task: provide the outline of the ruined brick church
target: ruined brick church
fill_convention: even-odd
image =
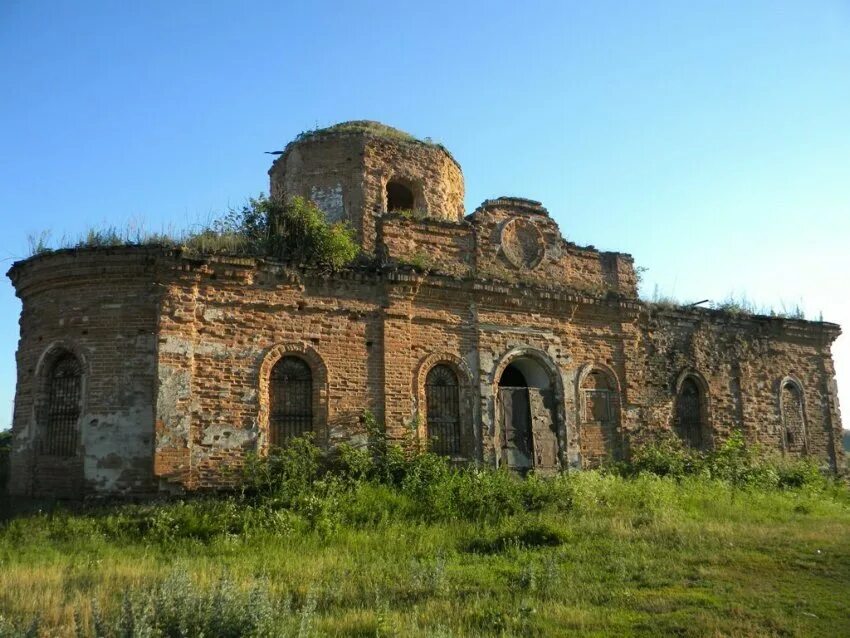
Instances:
[[[566,242],[546,208],[536,201],[514,197],[490,198],[466,216],[462,170],[446,148],[373,122],[352,122],[298,136],[274,162],[269,172],[272,197],[309,197],[332,220],[348,221],[368,259],[333,273],[268,259],[203,255],[149,246],[60,250],[16,262],[8,273],[22,302],[10,491],[15,494],[68,497],[97,494],[146,494],[216,487],[247,452],[263,452],[291,437],[310,431],[321,446],[364,441],[363,410],[371,411],[393,437],[415,436],[452,460],[544,472],[587,467],[627,456],[633,447],[663,431],[681,438],[686,446],[710,450],[737,430],[750,442],[791,455],[810,455],[836,470],[842,462],[841,427],[830,347],[841,329],[830,323],[728,313],[695,307],[661,307],[638,300],[636,270],[630,256]]]

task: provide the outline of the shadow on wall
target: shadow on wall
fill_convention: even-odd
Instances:
[[[850,471],[850,430],[843,430],[842,443],[843,441],[843,448],[845,452],[845,465],[847,470]]]
[[[3,519],[2,513],[10,509],[6,492],[10,468],[10,456],[12,436],[11,430],[0,431],[0,520]]]
[[[7,484],[9,476],[10,458],[12,435],[11,430],[0,431],[0,495],[5,494]]]

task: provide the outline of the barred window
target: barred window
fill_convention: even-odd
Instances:
[[[704,411],[702,394],[696,380],[691,377],[686,377],[682,383],[676,403],[675,429],[678,435],[686,445],[697,449],[702,447],[703,439],[703,415]]]
[[[608,375],[600,370],[595,370],[587,374],[582,383],[582,390],[584,403],[583,408],[583,421],[589,423],[595,422],[604,425],[616,425],[619,415],[619,403],[615,385]]]
[[[782,421],[784,433],[784,443],[786,450],[794,452],[802,452],[806,446],[802,394],[798,386],[791,382],[787,382],[782,385],[781,396]]]
[[[77,454],[79,442],[79,421],[81,408],[82,376],[82,368],[77,358],[72,353],[64,353],[55,360],[48,375],[46,393],[46,421],[44,435],[41,440],[41,454],[63,457],[72,457]]]
[[[301,436],[312,430],[313,414],[312,372],[306,362],[296,356],[284,356],[275,364],[270,375],[269,398],[269,433],[271,445],[279,445],[289,439]]]
[[[429,372],[426,378],[427,433],[431,450],[437,454],[456,455],[461,453],[460,421],[459,406],[459,386],[457,376],[452,368],[444,364],[440,364],[433,367]]]

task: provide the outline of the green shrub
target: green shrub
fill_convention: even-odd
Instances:
[[[251,210],[247,214],[252,220],[257,209],[265,211],[269,226],[268,231],[268,254],[283,260],[304,263],[310,263],[335,269],[340,268],[351,262],[357,256],[359,249],[351,229],[339,222],[329,224],[325,218],[325,214],[312,202],[301,197],[296,197],[287,202],[264,198],[251,201]]]
[[[408,440],[404,446],[389,439],[383,424],[378,421],[370,411],[364,411],[362,415],[362,422],[368,438],[367,448],[372,460],[372,468],[370,478],[375,481],[398,486],[402,484],[407,470],[408,461],[419,452],[418,447]]]
[[[701,465],[699,457],[685,449],[679,439],[671,435],[665,436],[661,435],[653,442],[636,447],[633,452],[630,461],[620,466],[620,471],[626,475],[635,475],[645,472],[661,476],[666,476],[677,478],[697,473]]]
[[[221,217],[198,229],[174,234],[148,232],[133,224],[123,228],[112,226],[91,229],[76,241],[63,239],[58,248],[88,248],[130,246],[157,246],[167,248],[181,248],[191,253],[237,255],[274,258],[278,260],[336,270],[348,265],[356,258],[360,250],[352,231],[344,222],[329,223],[324,214],[313,202],[300,197],[285,202],[262,195],[252,198],[240,209],[232,209]],[[48,232],[29,238],[31,256],[51,252]]]
[[[340,503],[340,517],[346,522],[357,527],[366,526],[374,526],[400,520],[409,520],[415,516],[415,511],[408,495],[391,486],[370,482],[364,482],[357,485]]]
[[[765,457],[735,434],[711,453],[694,454],[667,438],[637,449],[631,462],[616,465],[617,472],[585,472],[547,477],[532,473],[524,478],[504,469],[452,466],[447,458],[421,451],[416,445],[390,443],[381,424],[368,414],[363,417],[370,441],[363,449],[343,444],[331,455],[325,455],[309,437],[292,439],[263,457],[248,457],[241,472],[242,490],[239,494],[197,497],[181,501],[89,509],[87,516],[76,516],[62,510],[39,514],[37,533],[50,543],[73,543],[77,538],[122,539],[154,544],[210,544],[222,539],[283,535],[310,529],[322,535],[335,534],[344,524],[375,525],[401,520],[413,522],[466,521],[484,524],[498,523],[513,516],[541,512],[584,516],[598,510],[630,512],[636,524],[652,523],[671,504],[676,483],[707,480],[713,484],[760,490],[791,489],[824,492],[833,485],[812,460]],[[23,538],[34,530],[13,519],[4,531],[7,539]]]
[[[522,479],[507,472],[492,469],[463,468],[450,473],[445,481],[433,485],[426,491],[421,494],[415,505],[420,517],[435,519],[497,520],[509,515],[525,511],[522,489]]]
[[[636,448],[629,462],[620,464],[614,469],[623,476],[634,476],[644,473],[679,479],[689,476],[701,476],[726,482],[738,487],[781,488],[785,487],[823,489],[829,481],[814,460],[806,458],[784,458],[777,455],[766,454],[756,446],[747,445],[741,432],[735,432],[712,452],[699,452],[686,449],[674,436],[661,436],[656,441]]]
[[[176,571],[159,585],[145,590],[129,590],[125,592],[120,610],[110,615],[105,615],[96,603],[92,604],[90,622],[86,624],[84,614],[79,611],[75,614],[78,636],[115,637],[179,636],[187,638],[200,638],[210,636],[232,638],[277,636],[282,629],[289,629],[294,635],[306,616],[312,615],[313,611],[306,604],[300,613],[293,611],[289,603],[280,604],[270,597],[268,583],[259,579],[250,590],[239,589],[225,574],[209,589],[199,589],[184,571]]]
[[[291,505],[304,494],[311,491],[315,481],[321,476],[323,453],[313,442],[311,436],[295,438],[280,446],[273,447],[266,456],[249,455],[244,465],[242,480],[243,494],[265,496],[285,506]]]
[[[432,453],[422,453],[412,457],[405,465],[401,482],[401,489],[415,498],[428,494],[435,485],[439,485],[447,481],[452,470],[451,470],[448,458]]]
[[[374,462],[370,449],[355,447],[347,443],[342,443],[334,450],[330,458],[331,468],[343,479],[356,484],[367,480],[374,472]]]
[[[813,459],[794,459],[796,460],[774,463],[778,475],[777,486],[783,488],[806,488],[818,490],[825,488],[829,482],[824,472]]]
[[[512,523],[505,529],[500,529],[495,532],[473,538],[465,542],[463,549],[469,553],[488,554],[500,553],[513,548],[519,548],[532,549],[562,545],[567,540],[562,532],[549,524],[539,521],[532,521],[520,520]]]

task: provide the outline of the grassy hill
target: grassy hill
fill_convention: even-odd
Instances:
[[[453,470],[429,454],[410,458],[385,449],[379,461],[351,450],[329,470],[314,452],[302,450],[249,467],[243,494],[171,502],[21,514],[0,525],[0,635],[89,636],[335,636],[623,636],[827,636],[850,635],[850,498],[846,486],[823,480],[811,466],[763,466],[739,454],[698,461],[657,455],[618,472],[584,472],[548,479],[532,477],[524,481],[501,471]]]

